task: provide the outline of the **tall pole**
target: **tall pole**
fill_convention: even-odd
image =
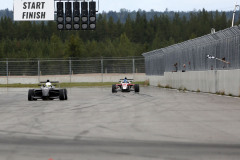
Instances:
[[[233,16],[232,21],[232,26],[233,28],[234,24],[235,15],[237,7],[238,7],[240,6],[236,4],[234,8]]]
[[[133,78],[134,80],[135,67],[135,59],[133,57],[132,61],[133,67],[132,65],[133,72],[132,70],[133,74]]]

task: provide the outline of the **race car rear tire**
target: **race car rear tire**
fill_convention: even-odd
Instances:
[[[33,101],[34,91],[33,89],[29,89],[28,94],[28,101]]]
[[[135,92],[139,92],[140,91],[139,84],[135,84],[134,87]]]
[[[67,93],[67,89],[64,89],[65,96],[65,100],[69,99],[68,98]]]
[[[116,93],[117,92],[116,87],[116,85],[114,83],[112,86],[112,93]]]
[[[64,89],[60,89],[59,92],[59,99],[61,100],[65,100],[65,94]]]

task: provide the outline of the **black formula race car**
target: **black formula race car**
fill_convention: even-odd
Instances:
[[[132,91],[139,92],[140,90],[139,84],[132,84],[133,79],[129,79],[125,78],[126,79],[120,79],[119,84],[113,84],[112,87],[112,93],[116,93],[117,91],[128,92]]]
[[[68,99],[67,94],[67,89],[59,89],[55,88],[56,84],[60,82],[56,81],[52,81],[51,83],[48,79],[46,82],[40,82],[39,86],[41,86],[41,88],[39,89],[29,89],[28,94],[28,101],[31,101],[39,99],[46,100],[52,100],[57,99],[62,100],[66,100]]]

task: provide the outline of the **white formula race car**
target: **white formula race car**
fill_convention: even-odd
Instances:
[[[67,94],[67,89],[59,89],[55,88],[56,84],[60,82],[56,81],[52,81],[51,83],[48,79],[46,82],[40,82],[39,86],[41,86],[41,88],[39,89],[29,89],[28,94],[28,101],[31,101],[39,99],[46,100],[52,100],[57,99],[62,100],[66,100],[68,99]]]

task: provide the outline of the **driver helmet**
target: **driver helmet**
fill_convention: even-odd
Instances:
[[[127,77],[124,78],[124,83],[128,82],[127,81]]]
[[[46,85],[46,87],[51,87],[51,83],[49,82],[47,82]]]

